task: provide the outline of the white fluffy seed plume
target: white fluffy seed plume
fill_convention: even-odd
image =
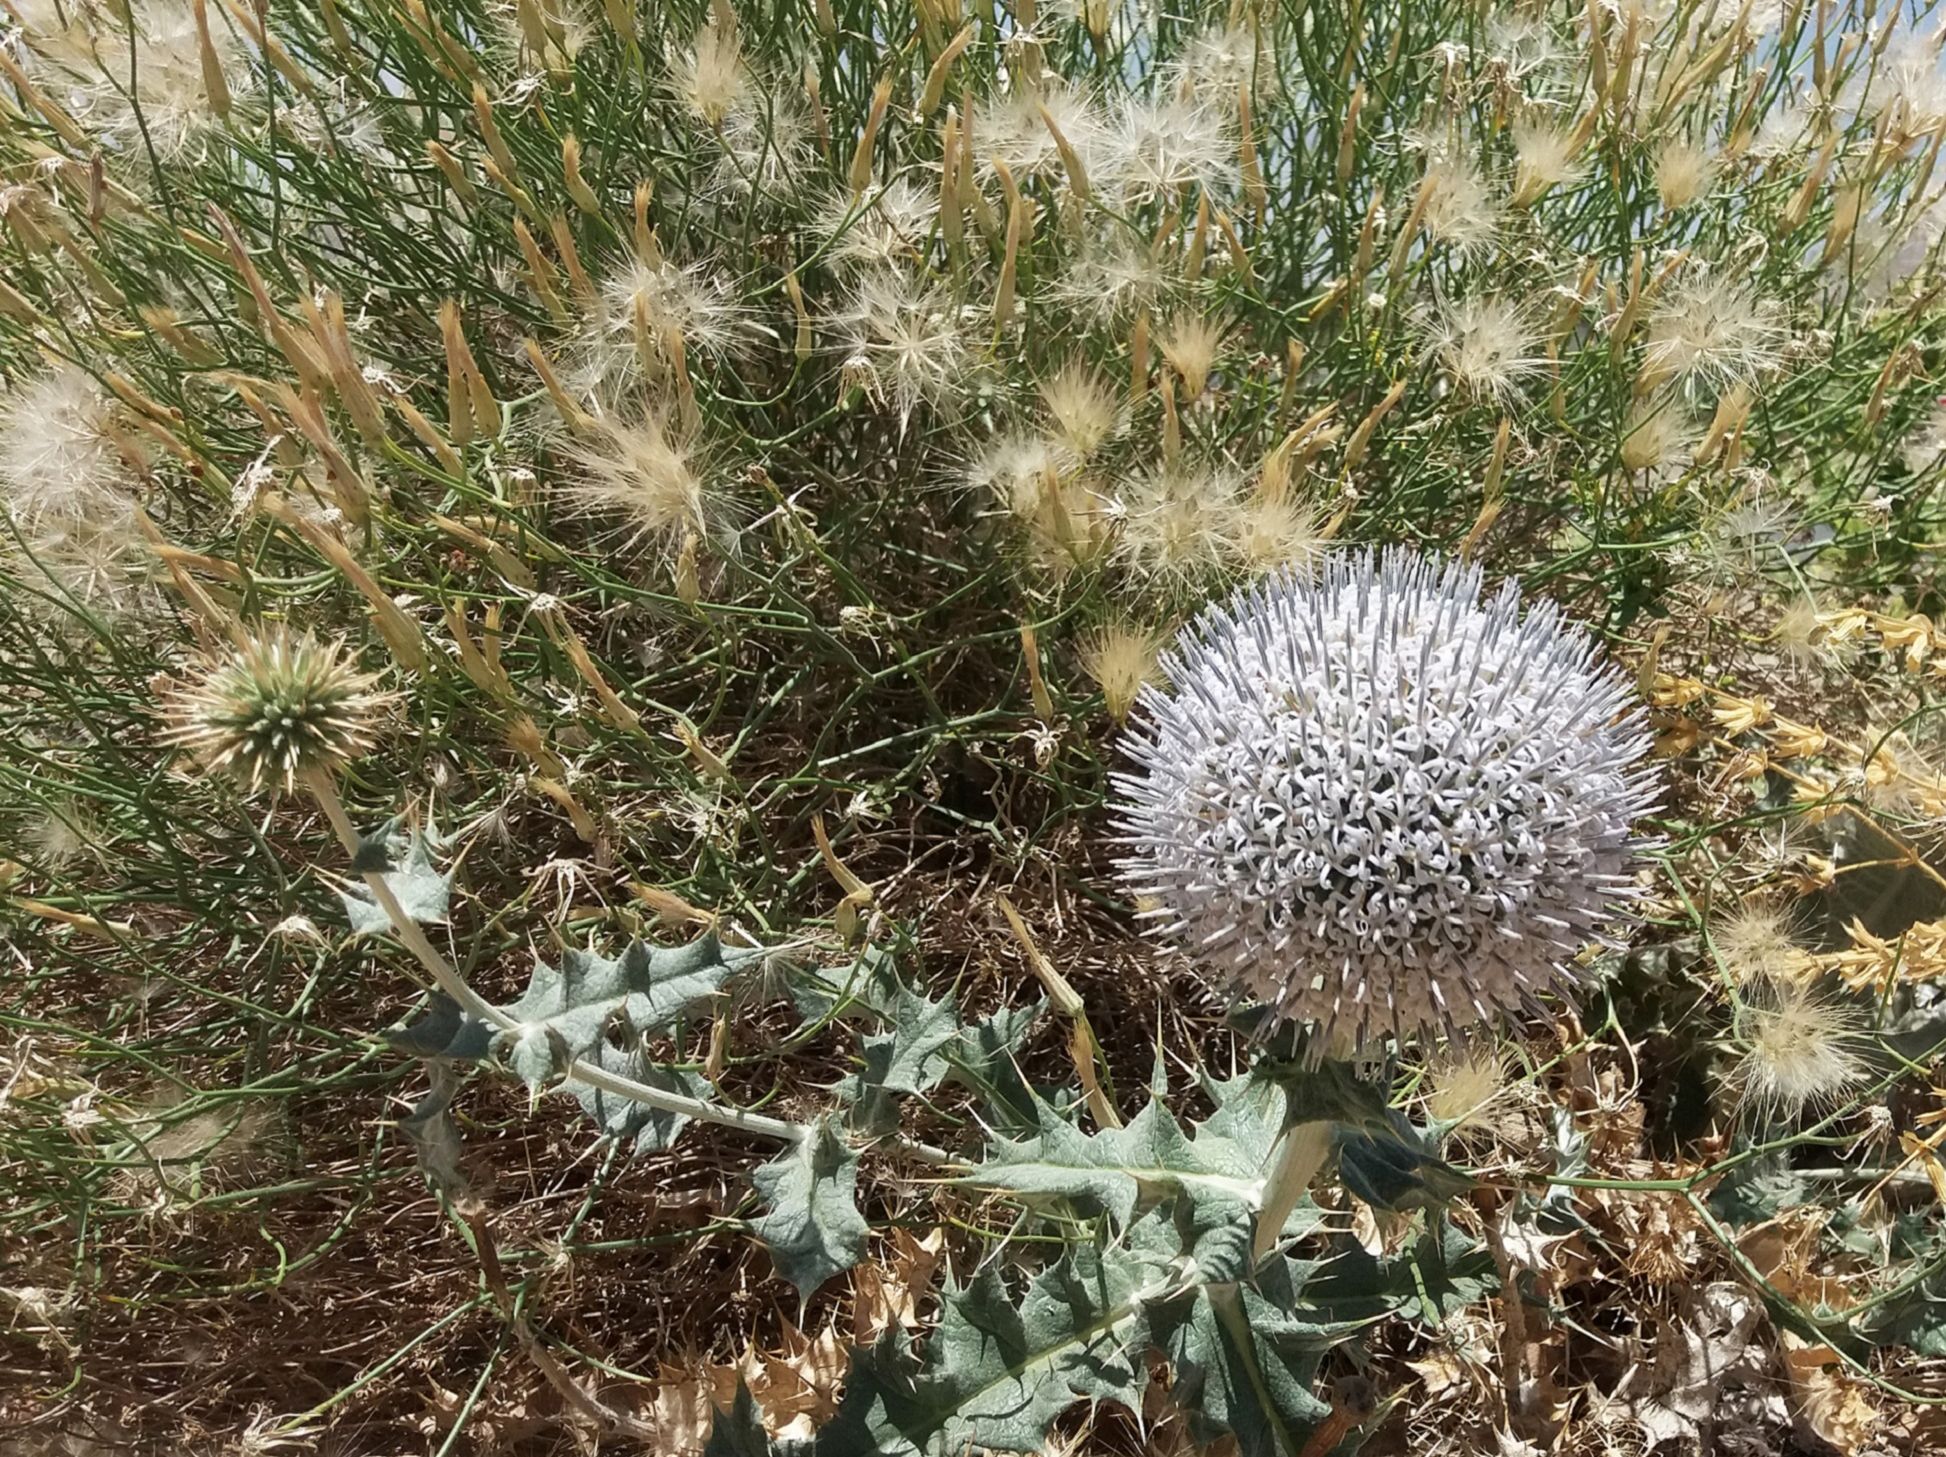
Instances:
[[[1284,1019],[1313,1025],[1326,1047],[1493,1023],[1581,980],[1570,958],[1640,892],[1632,870],[1643,844],[1630,827],[1656,800],[1644,721],[1628,711],[1629,684],[1599,662],[1593,642],[1546,601],[1522,613],[1514,585],[1483,601],[1479,569],[1396,551],[1334,559],[1311,577],[1287,574],[1251,586],[1197,618],[1161,666],[1173,690],[1146,688],[1123,745],[1138,769],[1116,776],[1122,876],[1157,931]]]

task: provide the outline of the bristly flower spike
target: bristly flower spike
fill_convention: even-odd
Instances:
[[[1644,844],[1631,827],[1656,801],[1647,732],[1623,675],[1598,663],[1596,645],[1546,601],[1523,613],[1513,584],[1484,601],[1479,569],[1396,551],[1330,560],[1315,576],[1273,576],[1204,611],[1161,665],[1174,691],[1146,688],[1124,744],[1137,769],[1116,775],[1123,881],[1143,900],[1154,929],[1281,1018],[1313,1026],[1320,1049],[1495,1023],[1585,979],[1573,957],[1641,892],[1634,869]]]
[[[377,677],[358,671],[340,642],[327,643],[277,627],[243,640],[229,652],[211,661],[193,682],[177,691],[166,706],[170,722],[165,741],[188,752],[206,770],[231,772],[253,793],[269,785],[291,792],[301,780],[320,774],[328,776],[372,747],[374,715],[391,697],[377,690]]]

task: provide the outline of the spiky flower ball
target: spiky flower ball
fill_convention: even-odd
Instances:
[[[1195,620],[1162,667],[1174,690],[1146,689],[1124,745],[1140,769],[1116,776],[1125,879],[1162,933],[1286,1019],[1315,1025],[1326,1044],[1489,1023],[1577,980],[1569,960],[1635,894],[1633,822],[1655,801],[1643,722],[1626,711],[1628,684],[1597,661],[1594,643],[1544,601],[1523,614],[1512,584],[1484,602],[1479,570],[1397,551],[1331,560],[1312,578],[1290,575],[1259,582]]]
[[[279,627],[245,640],[210,664],[169,700],[167,742],[185,750],[207,770],[231,772],[253,792],[271,784],[291,791],[299,778],[315,771],[330,772],[372,747],[372,718],[388,696],[376,690],[376,677],[357,671],[340,642],[324,643]]]

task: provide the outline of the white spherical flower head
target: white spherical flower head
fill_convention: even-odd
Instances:
[[[1642,844],[1630,827],[1656,800],[1644,721],[1628,711],[1629,684],[1599,661],[1593,641],[1544,601],[1523,615],[1514,585],[1483,601],[1479,569],[1398,552],[1334,559],[1314,575],[1272,577],[1203,612],[1161,666],[1173,690],[1146,688],[1124,743],[1138,771],[1115,775],[1125,878],[1159,931],[1285,1019],[1314,1025],[1326,1045],[1490,1023],[1578,981],[1569,959],[1640,892],[1632,870]]]

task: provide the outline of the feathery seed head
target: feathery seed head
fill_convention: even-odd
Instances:
[[[1644,723],[1628,711],[1630,684],[1597,661],[1591,640],[1544,601],[1523,614],[1513,585],[1483,602],[1479,569],[1394,551],[1331,559],[1313,582],[1290,576],[1266,580],[1203,612],[1162,665],[1176,692],[1147,691],[1123,744],[1137,767],[1116,777],[1124,883],[1152,904],[1156,930],[1279,1016],[1360,1042],[1490,1022],[1583,980],[1573,955],[1638,892],[1633,824],[1656,800]]]
[[[1125,624],[1112,624],[1101,629],[1083,643],[1082,665],[1103,693],[1104,703],[1111,717],[1119,724],[1124,722],[1143,686],[1160,683],[1158,662],[1163,644],[1162,636],[1150,630]]]
[[[81,48],[72,44],[77,31],[66,32],[67,43],[40,52],[72,77],[78,89],[72,99],[85,124],[120,148],[152,147],[164,161],[179,160],[220,121],[235,94],[248,90],[251,75],[246,48],[219,4],[208,7],[209,55],[224,77],[225,96],[213,98],[206,83],[202,35],[187,0],[151,0],[147,5],[131,6],[135,54],[130,56],[131,30],[111,15]]]
[[[1100,170],[1101,144],[1109,123],[1097,104],[1085,94],[1065,85],[1050,83],[1038,89],[1024,88],[980,115],[977,148],[979,175],[988,181],[998,176],[994,161],[1003,162],[1018,184],[1024,187],[1030,179],[1066,180],[1065,165],[1047,118],[1051,116],[1060,133],[1081,162],[1084,175],[1093,180]]]
[[[1867,80],[1858,82],[1857,109],[1868,119],[1888,122],[1893,136],[1903,142],[1932,135],[1946,125],[1946,76],[1940,69],[1941,36],[1936,27],[1928,34],[1909,33],[1887,51],[1881,64],[1871,69]]]
[[[164,741],[187,752],[204,770],[232,772],[252,793],[268,785],[290,791],[299,777],[314,772],[330,773],[370,749],[374,739],[372,718],[390,696],[376,691],[377,677],[358,671],[340,641],[325,643],[279,626],[248,639],[204,665],[197,677],[172,695],[166,707],[170,725]]]
[[[128,463],[116,440],[116,408],[90,375],[73,366],[61,366],[36,378],[0,402],[0,505],[15,522],[25,525],[47,520],[70,522],[99,517],[131,482]]]
[[[1907,471],[1914,476],[1924,476],[1946,459],[1946,404],[1937,404],[1926,418],[1900,445],[1901,457]],[[5,481],[5,458],[0,456],[0,481]]]
[[[602,283],[595,327],[596,348],[610,368],[601,371],[603,380],[630,374],[645,352],[655,360],[670,356],[674,337],[680,337],[686,357],[721,358],[741,345],[747,324],[744,309],[727,287],[701,264],[677,265],[665,259],[653,264],[632,258]]]
[[[711,128],[719,127],[746,99],[750,78],[742,58],[739,38],[734,28],[724,29],[713,22],[704,26],[686,49],[672,46],[669,67],[671,84],[676,96],[698,119]]]
[[[29,818],[22,831],[22,840],[31,864],[44,871],[59,870],[89,852],[102,841],[102,832],[88,811],[75,801],[63,800],[49,805]]]
[[[1751,381],[1774,366],[1790,332],[1781,307],[1731,278],[1719,276],[1693,276],[1667,291],[1652,308],[1645,333],[1643,377],[1647,383],[1673,382],[1720,386]]]
[[[1281,495],[1266,495],[1258,491],[1238,507],[1234,529],[1237,556],[1253,574],[1292,569],[1307,574],[1323,560],[1327,547],[1312,505]]]
[[[1506,1065],[1500,1049],[1490,1038],[1473,1036],[1445,1046],[1429,1065],[1431,1087],[1423,1101],[1430,1122],[1449,1135],[1462,1134],[1484,1122],[1493,1104],[1505,1091]]]
[[[1518,302],[1496,295],[1478,294],[1442,306],[1428,327],[1427,338],[1457,385],[1472,397],[1504,401],[1514,395],[1520,382],[1540,369],[1543,362],[1535,352],[1536,334],[1526,310]]]
[[[1241,21],[1224,24],[1210,24],[1190,37],[1170,67],[1177,89],[1195,99],[1214,105],[1233,106],[1240,90],[1254,84],[1273,87],[1281,80],[1271,48],[1269,27]]]
[[[1752,988],[1739,1020],[1745,1050],[1739,1068],[1743,1102],[1766,1112],[1794,1115],[1808,1108],[1828,1106],[1865,1075],[1857,1016],[1849,1005],[1821,994],[1807,983],[1769,982]]]
[[[1692,464],[1697,443],[1696,433],[1679,400],[1667,396],[1636,401],[1626,419],[1620,450],[1622,466],[1632,472],[1643,472],[1658,480],[1681,474]]]
[[[1484,58],[1490,61],[1512,81],[1549,77],[1572,53],[1543,16],[1516,9],[1496,9],[1487,18],[1483,38]]]
[[[1102,502],[1080,471],[1081,461],[1064,440],[1043,435],[1010,432],[994,438],[966,464],[965,481],[974,491],[990,493],[1000,507],[1024,526],[1036,561],[1042,566],[1061,573],[1098,555],[1107,528]]]
[[[1808,594],[1799,592],[1779,615],[1772,637],[1780,651],[1793,662],[1803,666],[1836,666],[1843,662],[1851,644],[1833,640],[1827,631],[1824,610],[1816,599]]]
[[[845,188],[835,192],[826,200],[820,215],[820,231],[834,240],[830,252],[837,258],[863,265],[877,264],[892,268],[922,260],[938,218],[939,200],[937,187],[921,187],[902,175],[884,184],[874,183],[857,199]]]
[[[1162,353],[1181,380],[1183,403],[1191,403],[1202,396],[1225,342],[1225,330],[1219,321],[1200,313],[1182,313],[1169,322],[1158,340]]]
[[[161,565],[139,522],[134,501],[105,495],[86,516],[50,514],[15,523],[13,539],[0,542],[0,555],[34,592],[27,600],[35,611],[51,620],[71,626],[71,604],[78,603],[94,615],[116,623],[139,619],[158,603],[156,584]]]
[[[669,545],[692,533],[706,537],[716,523],[715,502],[709,500],[689,442],[674,434],[660,415],[651,412],[632,420],[603,420],[595,437],[575,443],[570,452],[581,473],[568,487],[569,500],[586,512],[620,517],[630,530],[630,542],[648,538]]]
[[[1516,155],[1516,170],[1512,200],[1517,207],[1536,201],[1551,188],[1576,176],[1580,169],[1576,159],[1577,142],[1572,129],[1533,119],[1525,119],[1514,124],[1511,133]]]
[[[1816,965],[1810,955],[1795,943],[1795,917],[1787,903],[1750,898],[1711,922],[1708,936],[1723,967],[1739,985],[1747,986],[1766,981],[1779,985],[1801,983],[1814,974]]]
[[[859,278],[844,309],[835,320],[836,332],[846,353],[845,374],[875,398],[895,406],[903,422],[920,403],[941,401],[966,390],[965,370],[972,350],[960,306],[935,285],[891,268],[872,268]]]
[[[1654,179],[1662,205],[1673,212],[1687,207],[1708,193],[1714,181],[1717,159],[1710,150],[1692,141],[1678,137],[1665,142],[1656,155]]]
[[[716,136],[723,151],[712,174],[716,187],[738,199],[755,195],[775,202],[791,199],[801,188],[810,171],[814,154],[810,122],[802,105],[788,90],[764,97],[764,105],[742,107],[729,113]]]
[[[1119,529],[1115,541],[1116,556],[1132,574],[1168,590],[1189,584],[1218,568],[1235,565],[1242,482],[1232,471],[1179,462],[1133,477],[1121,491],[1112,510]]]
[[[1002,509],[1023,520],[1031,520],[1043,509],[1046,490],[1071,478],[1079,467],[1078,457],[1060,440],[1029,433],[1006,433],[992,439],[965,466],[965,481],[972,490],[990,492]]]
[[[1129,238],[1125,231],[1084,244],[1071,264],[1051,281],[1047,293],[1068,306],[1100,320],[1123,319],[1154,306],[1175,289],[1177,278],[1164,269],[1151,247]]]
[[[1788,542],[1796,533],[1797,523],[1789,502],[1777,496],[1755,496],[1736,502],[1717,513],[1697,539],[1700,562],[1706,574],[1719,581],[1732,582],[1761,572],[1778,564]]]
[[[1084,460],[1093,455],[1102,445],[1120,433],[1125,423],[1117,395],[1097,371],[1080,360],[1070,360],[1040,385],[1041,398],[1052,423],[1065,444]]]
[[[1122,101],[1113,126],[1104,134],[1097,149],[1102,186],[1114,185],[1129,200],[1176,197],[1194,188],[1210,193],[1224,192],[1234,182],[1237,147],[1233,132],[1234,104],[1219,107],[1176,94],[1153,100],[1130,96]]]
[[[1423,224],[1428,234],[1464,254],[1483,252],[1492,245],[1499,232],[1499,210],[1486,179],[1471,159],[1457,152],[1449,152],[1432,161],[1425,172]]]

